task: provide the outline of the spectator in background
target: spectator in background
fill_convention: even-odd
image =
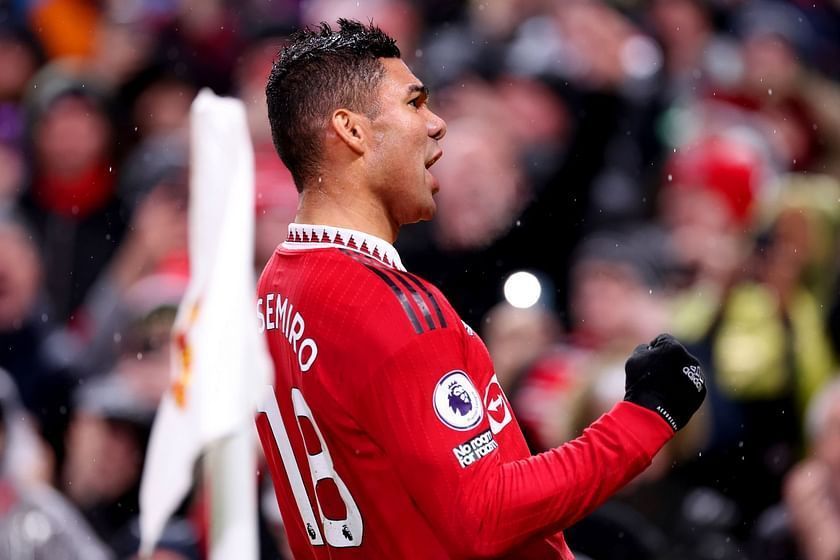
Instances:
[[[43,481],[22,478],[10,459],[15,456],[20,457],[21,448],[31,444],[21,437],[19,421],[20,413],[10,382],[0,370],[0,461],[0,557],[9,559],[40,558],[55,560],[108,560],[113,557],[93,533],[78,512],[58,493]]]
[[[193,77],[188,70],[178,70],[159,62],[152,62],[135,75],[120,89],[116,101],[128,109],[119,118],[119,124],[122,130],[118,132],[122,161],[118,184],[118,194],[131,216],[137,209],[142,199],[154,190],[160,181],[182,183],[186,185],[189,139],[189,114],[190,106],[198,90]]]
[[[110,375],[117,377],[123,382],[135,401],[147,407],[155,407],[171,384],[170,370],[171,354],[171,333],[178,307],[186,287],[186,277],[170,274],[156,274],[145,277],[130,288],[125,295],[121,308],[122,326],[120,330],[119,356]]]
[[[95,38],[94,50],[91,57],[85,64],[85,69],[96,81],[97,85],[113,95],[145,66],[152,57],[155,43],[151,21],[142,19],[143,13],[132,13],[132,7],[138,8],[143,2],[113,2],[106,2],[104,12],[97,22],[97,27],[92,33]]]
[[[667,314],[662,296],[657,295],[669,270],[669,250],[666,239],[658,229],[640,226],[623,232],[599,232],[585,239],[578,248],[570,275],[572,279],[572,309],[574,316],[572,336],[575,343],[584,348],[594,349],[605,356],[616,352],[625,353],[627,346],[634,346],[634,340],[647,338],[649,332],[662,330],[668,326]]]
[[[0,211],[0,368],[7,370],[16,387],[15,392],[20,395],[24,406],[34,415],[38,427],[52,445],[60,442],[69,404],[67,395],[73,382],[51,358],[46,350],[46,340],[56,325],[49,317],[49,311],[44,292],[44,271],[42,257],[32,232],[19,216],[6,209]]]
[[[834,380],[828,384],[815,396],[806,413],[805,432],[809,449],[804,458],[786,476],[784,485],[783,500],[764,511],[757,521],[750,545],[751,557],[769,560],[831,560],[840,556],[840,447],[840,381]]]
[[[105,99],[96,94],[93,84],[64,74],[57,67],[40,72],[34,81],[39,86],[33,89],[27,101],[31,116],[31,146],[33,153],[33,174],[22,204],[38,234],[44,258],[46,287],[55,320],[62,322],[70,317],[116,249],[124,231],[124,216],[115,192],[115,174],[111,143],[113,132]]]
[[[201,84],[211,88],[218,96],[230,93],[233,85],[232,80],[235,66],[243,45],[243,37],[237,12],[221,0],[183,0],[174,4],[177,11],[171,19],[163,21],[157,30],[157,49],[152,59],[158,60],[178,73],[187,71]]]
[[[436,245],[445,251],[454,253],[476,251],[482,249],[501,237],[509,230],[529,198],[528,186],[518,169],[517,151],[512,134],[507,129],[499,130],[500,123],[492,124],[487,120],[468,118],[448,122],[448,132],[454,139],[448,153],[452,156],[447,164],[442,161],[438,173],[447,188],[441,190],[437,198],[439,206],[437,217],[435,237]],[[489,103],[499,103],[494,93],[488,92]],[[495,135],[496,141],[490,143],[485,140],[491,135]]]
[[[28,171],[24,151],[24,138],[26,121],[23,102],[27,84],[43,61],[43,56],[35,39],[26,29],[0,24],[0,67],[3,71],[0,75],[0,171],[0,207],[12,205],[23,188],[26,175]]]
[[[840,184],[826,177],[789,176],[783,183],[781,199],[769,209],[753,268],[755,276],[734,287],[723,306],[721,323],[717,328],[715,355],[720,382],[734,398],[745,399],[776,394],[783,387],[789,387],[796,410],[803,411],[811,397],[830,376],[833,362],[832,353],[825,331],[825,310],[830,282],[824,272],[836,258],[838,239]],[[743,352],[735,349],[745,343],[746,337],[755,343],[749,360],[742,359]]]
[[[717,102],[723,101],[744,111],[746,115],[754,118],[754,123],[772,147],[777,160],[783,169],[795,171],[809,170],[836,175],[840,172],[840,118],[834,108],[840,100],[840,88],[812,70],[815,49],[820,36],[806,14],[792,3],[758,1],[746,3],[737,13],[733,19],[742,40],[742,73],[734,87],[721,88],[711,92]],[[821,126],[813,128],[818,121]]]
[[[154,406],[145,401],[136,399],[127,383],[117,375],[87,382],[77,393],[74,414],[67,433],[66,458],[61,475],[61,489],[82,513],[102,540],[110,544],[138,513],[139,487],[146,445],[154,413]]]
[[[718,463],[707,470],[726,492],[738,501],[747,520],[753,521],[758,513],[779,500],[781,480],[800,454],[803,442],[801,434],[804,410],[812,397],[832,376],[835,364],[826,330],[826,302],[819,295],[830,280],[824,273],[827,263],[835,258],[838,240],[837,231],[840,192],[834,180],[815,177],[791,177],[784,182],[780,202],[770,208],[753,256],[745,267],[746,275],[729,290],[722,303],[709,335],[711,345],[710,384],[726,402],[730,415],[716,414],[716,441],[710,454]]]
[[[797,83],[803,72],[798,54],[804,54],[809,48],[810,36],[814,32],[795,7],[775,2],[756,2],[743,8],[736,19],[743,37],[743,77],[729,100],[748,111],[757,111],[758,124],[765,128],[764,132],[785,167],[796,170],[806,169],[813,161],[815,154],[815,135],[808,125],[813,119],[810,109],[799,92],[801,85]]]
[[[808,412],[806,428],[811,445],[811,453],[790,472],[785,483],[785,505],[789,515],[790,525],[805,560],[832,560],[840,557],[840,382],[835,380],[824,388],[815,398]]]
[[[41,304],[43,275],[41,258],[33,235],[19,215],[15,215],[9,210],[4,210],[0,215],[0,288],[0,332],[7,333],[22,331],[30,323],[43,322],[40,312],[43,308]],[[36,353],[27,345],[15,351],[17,360],[34,360]],[[22,369],[30,370],[35,369],[31,364]],[[14,345],[4,343],[0,348]]]
[[[646,19],[654,35],[662,44],[664,57],[664,69],[667,79],[668,94],[680,104],[702,96],[709,86],[721,84],[730,84],[740,75],[741,67],[737,42],[716,33],[714,25],[714,9],[710,3],[699,0],[653,0],[647,8]]]
[[[126,124],[131,126],[140,145],[139,150],[148,149],[150,145],[175,137],[182,143],[187,142],[189,112],[190,106],[198,91],[194,79],[188,70],[179,71],[161,63],[152,63],[136,74],[125,86],[122,92],[124,101],[131,106],[131,119]],[[128,154],[130,159],[135,154]]]
[[[572,94],[580,117],[571,149],[574,156],[567,161],[557,180],[572,196],[555,204],[577,209],[568,212],[568,219],[581,224],[571,233],[576,241],[597,228],[610,228],[644,219],[649,213],[650,188],[661,153],[660,141],[655,134],[654,124],[660,110],[661,94],[658,81],[663,67],[663,55],[658,45],[644,33],[631,18],[604,2],[573,1],[554,4],[554,24],[561,46],[560,58],[564,63],[557,71],[562,79],[573,84]]]
[[[15,106],[21,103],[25,94],[26,85],[44,61],[41,49],[34,36],[25,27],[18,27],[5,23],[0,25],[0,63],[5,70],[0,76],[0,101],[4,106],[8,104]],[[23,132],[24,123],[21,115],[17,122],[8,122],[4,120],[4,131],[12,131],[19,135]],[[20,106],[14,109],[21,110]]]
[[[54,457],[52,451],[37,432],[37,423],[32,414],[23,406],[15,383],[5,370],[0,369],[0,409],[4,418],[0,446],[0,477],[28,487],[48,486],[52,483],[54,462]]]
[[[113,368],[122,351],[127,330],[138,313],[149,304],[144,298],[153,302],[166,301],[177,305],[188,274],[187,249],[187,169],[183,145],[169,143],[165,152],[158,145],[155,152],[150,150],[147,164],[129,167],[120,186],[122,200],[134,210],[127,234],[119,245],[116,253],[90,290],[76,313],[85,328],[67,327],[55,329],[49,337],[47,346],[52,362],[62,364],[76,380],[104,374]]]
[[[756,215],[756,200],[762,197],[768,174],[760,154],[749,142],[735,136],[721,134],[701,138],[681,148],[666,161],[662,186],[659,193],[659,221],[667,230],[676,262],[676,276],[673,280],[674,297],[672,307],[674,330],[689,341],[698,342],[709,330],[722,300],[740,273],[739,268],[748,254],[751,228]]]

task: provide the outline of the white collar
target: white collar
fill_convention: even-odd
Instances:
[[[390,267],[400,270],[405,271],[398,253],[394,246],[385,240],[370,234],[350,229],[323,225],[318,225],[291,223],[288,227],[288,235],[286,240],[282,245],[283,249],[299,250],[329,247],[345,248],[371,257]]]

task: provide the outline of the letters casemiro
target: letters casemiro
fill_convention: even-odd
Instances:
[[[318,346],[312,338],[304,338],[305,322],[300,312],[293,311],[295,306],[289,300],[278,293],[267,293],[265,299],[259,298],[257,302],[258,308],[258,316],[260,332],[277,329],[281,331],[297,356],[299,366],[302,372],[307,372],[316,360],[318,353]]]

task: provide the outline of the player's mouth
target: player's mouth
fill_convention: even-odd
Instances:
[[[435,153],[431,159],[430,159],[425,163],[425,167],[427,170],[432,166],[441,158],[443,154],[443,150],[437,150],[439,151]]]
[[[441,158],[443,154],[443,150],[438,150],[425,164],[426,171],[429,175],[431,179],[432,195],[436,194],[440,190],[440,186],[438,181],[436,177],[429,172],[429,168],[437,162]]]

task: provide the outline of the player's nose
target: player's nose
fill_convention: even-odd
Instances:
[[[427,124],[428,135],[435,140],[440,141],[445,136],[447,129],[446,123],[443,119],[433,112],[429,111],[430,118]]]

